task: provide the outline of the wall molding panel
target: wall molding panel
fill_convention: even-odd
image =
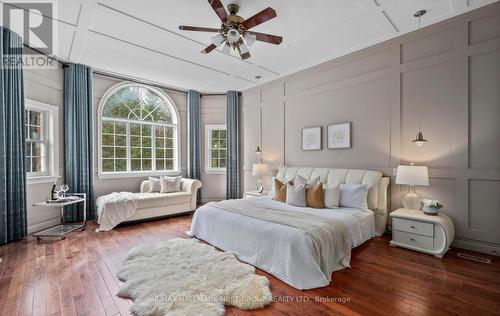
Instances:
[[[417,189],[423,196],[437,198],[445,204],[443,211],[453,219],[456,230],[455,246],[496,255],[500,254],[500,140],[500,106],[500,2],[484,7],[397,38],[324,63],[248,90],[242,93],[243,119],[243,178],[245,190],[253,190],[256,179],[251,175],[251,167],[258,159],[254,152],[256,145],[263,147],[262,159],[274,170],[284,165],[371,169],[380,171],[392,178],[390,204],[393,211],[401,206],[401,198],[408,188],[394,184],[393,170],[400,164],[415,163],[429,166],[430,186]],[[331,122],[352,121],[352,149],[326,150],[326,128]],[[309,126],[323,126],[323,151],[303,152],[300,148],[300,129]],[[429,142],[419,148],[411,142],[418,130],[419,118],[422,131]],[[270,188],[270,178],[265,184]]]

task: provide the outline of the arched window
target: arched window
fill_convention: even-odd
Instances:
[[[99,160],[99,170],[102,175],[113,175],[126,173],[147,174],[152,174],[156,172],[179,171],[179,139],[178,112],[172,100],[162,91],[144,85],[125,83],[112,87],[102,98],[99,109],[100,116],[99,125],[99,145],[100,149]]]

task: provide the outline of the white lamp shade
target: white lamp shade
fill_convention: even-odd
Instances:
[[[255,176],[264,176],[268,174],[268,165],[266,164],[253,164],[252,171],[252,175]]]
[[[429,184],[428,174],[428,170],[427,166],[399,165],[397,168],[396,180],[395,183],[397,184],[412,185],[419,185],[428,186]]]
[[[240,33],[235,29],[231,29],[227,31],[227,38],[230,43],[235,43],[239,41],[240,37]]]
[[[218,34],[212,37],[211,38],[212,43],[218,47],[225,41],[225,37],[222,34],[218,33]]]
[[[250,34],[247,32],[245,32],[243,36],[243,37],[246,42],[248,46],[252,46],[255,43],[256,39],[256,35]]]
[[[223,47],[222,52],[227,55],[230,55],[230,48],[231,46],[226,42],[224,46]]]

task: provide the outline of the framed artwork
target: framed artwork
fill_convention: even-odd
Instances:
[[[321,150],[322,148],[322,127],[320,126],[318,127],[313,127],[303,128],[302,131],[302,140],[301,142],[303,151],[308,151]]]
[[[327,149],[336,149],[351,148],[351,122],[343,122],[341,123],[337,123],[328,125],[327,132]]]

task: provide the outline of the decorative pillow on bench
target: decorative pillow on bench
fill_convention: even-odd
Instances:
[[[160,186],[161,188],[160,193],[168,193],[179,192],[180,190],[181,184],[181,180],[182,176],[171,177],[167,176],[163,176],[161,177],[160,178]]]

